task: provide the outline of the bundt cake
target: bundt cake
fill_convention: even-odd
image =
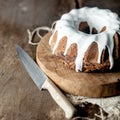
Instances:
[[[107,9],[100,9],[96,7],[91,8],[87,7],[82,7],[84,8],[70,10],[70,12],[62,15],[61,19],[57,21],[53,32],[51,38],[50,36],[49,44],[52,50],[52,54],[56,55],[65,65],[72,69],[74,69],[77,71],[91,72],[94,71],[103,71],[110,70],[113,68],[115,61],[118,61],[120,57],[119,56],[119,27],[120,23],[118,15],[114,13]]]

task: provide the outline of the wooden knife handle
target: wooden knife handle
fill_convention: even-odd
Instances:
[[[56,86],[50,79],[47,79],[43,85],[42,87],[43,89],[47,89],[51,95],[52,97],[59,106],[63,109],[65,113],[65,117],[68,119],[71,119],[75,113],[76,111],[75,107],[74,107],[64,95]]]

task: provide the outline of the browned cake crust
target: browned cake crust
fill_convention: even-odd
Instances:
[[[106,49],[102,51],[101,59],[101,63],[97,63],[98,57],[98,47],[97,43],[93,42],[88,48],[86,52],[83,60],[83,64],[82,71],[86,72],[101,71],[105,71],[109,70],[110,66],[109,56],[107,46]],[[60,41],[58,46],[55,52],[55,54],[64,65],[72,69],[75,69],[75,61],[77,54],[77,44],[72,44],[68,50],[67,54],[64,57],[64,54],[63,54],[65,50],[67,42],[67,38],[65,35]],[[119,34],[115,33],[114,38],[114,45],[113,56],[115,61],[119,60],[120,53],[119,44],[120,44],[119,41]],[[89,27],[86,22],[82,22],[84,23],[80,24],[80,28],[79,29],[84,32],[87,31],[89,35]],[[51,48],[52,50],[56,42],[57,38],[58,31],[57,33],[57,30],[53,37],[51,44]],[[93,27],[92,34],[97,34],[97,30],[94,28]],[[106,30],[106,27],[104,26],[101,31],[102,32]]]

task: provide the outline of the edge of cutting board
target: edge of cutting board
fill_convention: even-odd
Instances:
[[[120,71],[112,73],[113,72],[107,73],[90,73],[76,72],[73,70],[71,70],[63,65],[61,62],[59,62],[58,58],[51,54],[51,50],[49,45],[48,42],[51,35],[51,32],[49,32],[42,38],[37,47],[36,52],[36,60],[41,69],[45,72],[48,77],[62,90],[65,92],[70,94],[96,98],[105,97],[111,96],[120,95],[120,80],[119,82],[120,76]]]

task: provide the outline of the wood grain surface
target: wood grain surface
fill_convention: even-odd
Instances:
[[[60,18],[60,17],[63,13],[67,12],[71,9],[76,7],[87,6],[98,6],[102,8],[108,8],[118,13],[119,15],[120,11],[120,4],[119,0],[110,0],[102,1],[94,0],[88,1],[90,0],[83,0],[81,3],[81,0],[78,0],[77,4],[76,3],[77,0],[6,0],[0,0],[0,120],[66,120],[64,116],[64,113],[57,105],[53,100],[47,91],[39,91],[33,82],[24,69],[21,65],[16,52],[15,45],[18,44],[24,48],[30,55],[35,61],[36,46],[32,46],[28,44],[28,35],[26,31],[28,27],[32,30],[38,26],[51,26],[52,22]],[[90,113],[95,111],[91,110]]]
[[[30,28],[31,30],[38,26],[50,26],[54,20],[58,19],[61,14],[75,7],[74,4],[74,0],[69,1],[63,0],[49,0],[51,1],[45,0],[16,0],[9,0],[5,1],[0,1],[0,120],[66,120],[64,114],[64,113],[57,105],[47,91],[39,91],[37,87],[35,86],[33,82],[20,63],[16,52],[15,45],[18,44],[24,48],[30,55],[35,61],[35,54],[36,46],[32,46],[28,44],[28,38],[27,29]]]

